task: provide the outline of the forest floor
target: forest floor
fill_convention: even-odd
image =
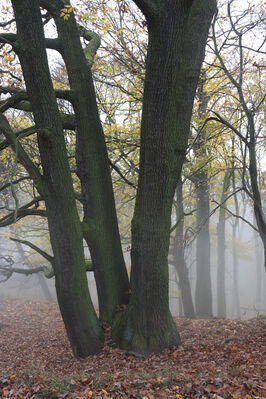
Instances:
[[[24,399],[89,398],[141,398],[149,399],[166,398],[239,399],[266,398],[266,384],[262,377],[266,375],[266,350],[265,346],[266,320],[222,320],[216,319],[204,320],[176,319],[183,345],[143,359],[129,354],[110,345],[110,333],[107,328],[105,348],[98,354],[79,361],[73,358],[58,308],[56,304],[0,299],[0,398]]]

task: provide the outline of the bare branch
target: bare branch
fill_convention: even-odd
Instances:
[[[19,182],[26,180],[30,180],[32,179],[28,176],[23,176],[25,177],[22,177],[16,180],[12,181],[13,186],[15,184],[21,183]],[[10,187],[11,183],[9,183],[11,182],[7,183],[0,187],[0,192],[5,190],[6,189]]]
[[[54,259],[54,257],[48,254],[44,251],[38,247],[34,244],[28,241],[10,237],[10,241],[11,240],[15,242],[18,242],[27,246],[28,246],[34,250],[47,260],[53,265]]]
[[[43,265],[45,266],[41,266],[34,268],[21,268],[9,266],[0,266],[0,276],[3,275],[5,276],[4,280],[0,280],[0,282],[4,282],[6,281],[11,277],[13,273],[22,274],[23,274],[27,276],[41,272],[43,272],[46,278],[52,278],[54,275],[54,271],[50,267]]]
[[[25,168],[34,181],[36,185],[38,191],[42,196],[43,192],[42,176],[39,170],[29,157],[18,140],[9,123],[5,116],[2,114],[0,114],[0,131],[6,138],[10,144],[12,148],[17,155],[19,161]]]
[[[248,148],[250,146],[249,142],[239,131],[239,130],[234,127],[231,123],[227,121],[218,114],[217,112],[213,111],[212,112],[218,117],[212,119],[215,120],[221,123],[226,126],[230,129],[245,143]]]
[[[109,163],[111,166],[118,174],[128,185],[133,187],[136,188],[136,185],[130,181],[125,177],[117,166],[109,159]]]

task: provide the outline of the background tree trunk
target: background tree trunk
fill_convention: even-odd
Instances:
[[[240,318],[241,314],[240,308],[239,289],[239,269],[237,249],[236,241],[237,237],[237,230],[239,225],[239,221],[237,216],[233,222],[233,274],[234,296],[234,300],[235,316],[236,318]],[[233,158],[232,165],[232,181],[233,191],[237,190],[236,189],[235,174],[236,176],[235,163]],[[239,214],[239,205],[237,195],[234,195],[235,208],[235,212],[238,217]],[[235,136],[233,136],[232,143],[232,153],[234,153],[234,148]]]
[[[174,266],[178,274],[179,281],[179,285],[181,292],[182,301],[184,312],[184,316],[190,318],[195,318],[195,314],[189,278],[189,273],[186,264],[184,254],[184,215],[183,202],[182,187],[182,183],[181,179],[177,182],[176,197],[176,216],[177,226],[175,231],[175,235],[173,241],[173,250],[172,248],[173,260]]]
[[[209,206],[209,187],[208,176],[206,172],[203,171],[199,172],[197,181],[195,184],[196,206],[197,206],[196,221],[197,229],[199,229],[196,242],[196,268],[197,274],[196,281],[195,300],[196,314],[200,317],[212,317],[212,290],[211,283],[210,260],[210,245],[209,222],[210,207]]]
[[[230,183],[231,176],[231,172],[226,171],[224,176],[222,192],[220,203],[222,204],[220,208],[219,215],[219,220],[217,226],[217,279],[217,318],[226,318],[226,303],[225,280],[225,252],[226,248],[225,243],[225,215],[226,211],[225,208],[225,201]]]
[[[240,318],[240,309],[239,290],[239,269],[238,258],[236,242],[237,237],[236,233],[238,224],[238,220],[236,219],[233,224],[233,272],[233,276],[234,296],[234,300],[235,316],[236,318]]]
[[[196,278],[195,301],[196,314],[200,317],[212,317],[212,295],[211,276],[210,253],[210,244],[209,221],[210,208],[209,201],[209,187],[208,164],[207,165],[208,155],[206,145],[206,129],[203,129],[200,135],[194,145],[194,149],[198,170],[195,174],[193,180],[195,185],[196,207],[196,224],[197,228],[196,251]],[[207,108],[209,97],[208,93],[204,91],[205,78],[203,70],[201,81],[198,90],[198,98],[199,102],[198,115],[201,120],[206,119]]]

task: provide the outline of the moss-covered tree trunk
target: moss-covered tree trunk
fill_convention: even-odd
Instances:
[[[231,175],[231,171],[226,171],[224,176],[223,185],[220,203],[222,204],[219,211],[219,218],[217,226],[217,317],[222,318],[226,318],[226,301],[225,278],[225,252],[226,248],[225,241],[225,226],[226,218],[225,202],[229,187],[230,183]]]
[[[169,311],[168,282],[168,256],[172,202],[177,181],[180,177],[182,166],[185,156],[194,96],[202,62],[210,23],[217,3],[213,0],[206,1],[168,0],[163,1],[149,0],[134,0],[147,17],[149,40],[147,57],[141,132],[139,180],[134,215],[132,222],[132,247],[131,254],[132,264],[131,277],[132,295],[128,309],[118,322],[114,330],[114,338],[122,347],[144,353],[157,352],[171,346],[179,344],[180,339]]]
[[[74,355],[83,357],[96,352],[102,347],[103,335],[93,308],[89,293],[85,270],[85,263],[83,249],[83,235],[76,207],[70,169],[68,163],[63,131],[49,70],[45,49],[43,28],[39,6],[37,0],[12,0],[16,20],[18,39],[14,44],[14,48],[18,55],[20,60],[26,85],[27,91],[32,108],[36,125],[38,129],[38,140],[43,172],[43,191],[48,214],[48,220],[51,242],[55,260],[55,273],[57,297],[61,312]]]
[[[93,263],[98,296],[100,316],[100,320],[111,322],[116,306],[120,304],[128,303],[129,291],[129,282],[122,251],[117,221],[113,191],[107,151],[103,131],[98,112],[95,93],[90,68],[84,54],[81,44],[78,29],[72,12],[67,22],[60,16],[62,5],[60,0],[50,2],[53,7],[48,8],[56,21],[61,52],[66,65],[71,89],[71,100],[75,114],[77,138],[76,145],[76,151],[77,173],[81,183],[84,213],[83,230],[84,237],[88,245]]]

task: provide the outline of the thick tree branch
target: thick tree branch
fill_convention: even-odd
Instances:
[[[5,227],[10,225],[14,223],[14,219],[16,214],[16,221],[17,221],[27,216],[34,216],[47,217],[47,213],[46,210],[31,208],[27,208],[27,206],[32,206],[33,202],[37,203],[37,200],[31,202],[25,206],[11,212],[0,219],[0,227]]]
[[[10,97],[2,101],[0,101],[0,112],[4,112],[10,108],[14,105],[22,101],[27,99],[27,95],[26,92],[17,90],[17,92],[15,93]],[[9,93],[12,91],[8,88],[6,88],[0,87],[0,96],[2,93],[5,94]]]
[[[11,96],[10,98],[1,102],[0,103],[0,110],[2,105],[5,103],[6,110],[7,109],[11,108],[27,112],[32,112],[32,110],[31,105],[29,101],[25,101],[23,100],[19,102],[14,102]],[[76,129],[75,116],[72,114],[66,114],[62,112],[60,112],[63,128],[67,130],[74,130]],[[71,96],[71,94],[69,91],[69,95]],[[9,103],[10,100],[10,105]]]
[[[13,33],[5,33],[1,32],[0,35],[0,43],[5,43],[11,45],[14,51],[17,52],[17,48],[16,48],[18,45],[17,38],[18,40],[17,34]],[[52,49],[57,51],[60,52],[61,52],[61,48],[60,41],[57,39],[52,39],[46,38],[45,41],[46,48]]]
[[[137,6],[142,12],[146,18],[148,22],[155,16],[159,14],[160,8],[160,2],[157,0],[133,0],[134,2]]]
[[[23,176],[25,177],[22,177],[16,180],[12,181],[13,186],[14,185],[20,183],[22,181],[26,180],[30,180],[32,179],[28,176]],[[10,187],[11,183],[9,182],[0,187],[0,192],[5,190],[6,189]]]
[[[22,274],[27,276],[41,272],[43,272],[46,278],[51,278],[55,275],[53,269],[47,266],[41,266],[34,268],[21,268],[9,266],[0,266],[0,275],[4,275],[5,279],[4,280],[0,280],[0,282],[4,282],[8,280],[12,275],[14,273]]]
[[[28,276],[42,272],[47,279],[49,279],[53,278],[55,274],[52,266],[49,266],[45,265],[32,268],[13,267],[11,264],[4,266],[0,265],[0,276],[1,276],[5,277],[1,280],[0,278],[0,283],[3,282],[7,281],[13,274],[13,273],[22,274]],[[93,271],[92,263],[89,259],[87,262],[86,260],[86,271]]]
[[[5,100],[0,102],[0,111],[3,112],[14,104],[18,103],[24,100],[28,100],[28,96],[26,91],[22,89],[18,88],[5,87],[1,86],[0,89],[0,93],[7,94],[11,94],[11,97],[10,97]],[[72,102],[72,94],[71,90],[55,90],[55,94],[57,98],[66,100],[67,101]]]
[[[89,41],[89,44],[85,47],[84,52],[86,58],[88,63],[88,66],[91,67],[93,63],[94,57],[101,43],[101,37],[97,34],[93,32],[88,30],[82,26],[78,24],[78,29],[80,36]]]
[[[37,132],[37,130],[35,126],[32,126],[32,127],[24,129],[21,131],[14,133],[17,140],[21,139],[23,137],[27,137]],[[0,151],[4,150],[6,148],[10,145],[11,145],[10,141],[6,139],[7,140],[3,140],[0,144]]]

